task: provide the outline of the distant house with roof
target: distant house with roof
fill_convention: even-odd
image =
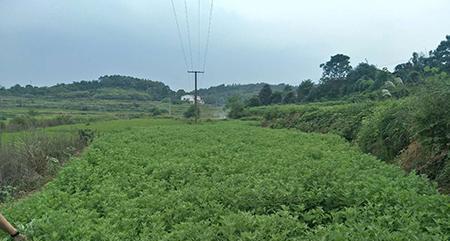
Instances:
[[[185,95],[181,97],[181,101],[185,101],[190,103],[194,103],[195,101],[195,96],[193,95]],[[197,102],[200,104],[205,104],[204,100],[199,96],[197,96]]]

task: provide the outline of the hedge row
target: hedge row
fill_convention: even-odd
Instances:
[[[379,102],[349,103],[341,103],[337,102],[300,105],[275,106],[252,108],[247,111],[247,116],[258,116],[263,118],[262,125],[273,128],[294,128],[306,132],[333,133],[341,136],[359,146],[364,152],[372,154],[385,161],[398,163],[406,170],[410,171],[415,170],[420,174],[425,174],[432,180],[436,180],[443,192],[450,193],[450,176],[449,154],[450,146],[450,88],[446,86],[435,86],[413,97],[401,100],[390,100]]]

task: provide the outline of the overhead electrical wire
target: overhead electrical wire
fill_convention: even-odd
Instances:
[[[207,56],[208,54],[210,42],[211,33],[212,29],[212,21],[214,5],[214,0],[211,0],[210,10],[209,15],[209,21],[207,35],[206,45],[205,50],[203,66],[203,71],[205,71],[206,67]]]
[[[179,21],[175,1],[171,0],[172,7],[178,33],[178,35],[185,64],[187,70],[193,70],[195,66],[199,70],[205,71],[207,58],[209,50],[212,28],[213,11],[214,5],[214,0],[210,0],[209,8],[208,15],[209,13],[208,20],[207,31],[205,35],[202,34],[202,0],[197,1],[198,5],[197,14],[197,31],[198,29],[197,38],[198,36],[197,43],[194,42],[194,46],[197,45],[197,51],[195,54],[193,50],[192,31],[196,29],[191,27],[191,22],[190,17],[188,0],[184,0],[184,8],[185,20],[186,30],[185,28],[186,39],[182,36],[184,35]],[[194,66],[194,58],[196,58],[196,63]],[[206,40],[202,39],[206,37]],[[194,54],[198,56],[194,57]],[[206,15],[206,11],[204,14]]]
[[[184,59],[186,69],[189,69],[187,57],[184,45],[184,43],[180,26],[178,19],[178,17],[174,1],[175,0],[171,0],[172,7],[175,20],[177,28],[178,35],[181,47],[182,52]]]
[[[184,0],[185,9],[185,13],[186,27],[189,47],[189,51],[191,64],[191,70],[193,67],[193,60],[192,47],[191,34],[190,27],[189,14],[187,0]]]
[[[197,64],[200,65],[201,63],[201,0],[198,0],[198,29],[197,27],[198,33],[198,43],[197,48],[198,46],[197,53]]]

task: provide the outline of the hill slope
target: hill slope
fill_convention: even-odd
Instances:
[[[35,87],[28,85],[24,87],[17,85],[7,89],[0,89],[0,94],[10,95],[14,96],[31,97],[62,98],[84,98],[107,99],[127,99],[161,101],[165,98],[172,97],[175,93],[166,85],[160,82],[118,75],[100,77],[99,80],[74,82],[70,84],[60,84],[49,87]]]

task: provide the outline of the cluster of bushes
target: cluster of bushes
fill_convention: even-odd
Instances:
[[[263,126],[269,126],[273,128],[296,128],[306,132],[334,133],[344,137],[348,140],[354,140],[361,126],[363,118],[371,114],[370,110],[375,104],[371,102],[363,103],[337,104],[323,105],[313,104],[301,106],[277,106],[267,111],[263,111]],[[256,113],[261,110],[251,110],[250,113]]]
[[[361,130],[359,132],[355,141],[363,151],[370,153],[384,160],[391,162],[397,162],[405,169],[409,171],[415,170],[418,173],[427,175],[431,179],[437,181],[443,192],[450,193],[450,164],[449,166],[450,150],[450,85],[437,88],[430,86],[429,90],[420,95],[405,100],[394,102],[388,102],[378,106],[373,110],[373,114],[364,119]]]
[[[46,119],[38,119],[33,116],[28,114],[29,115],[23,115],[17,116],[11,119],[8,123],[2,122],[0,124],[0,130],[13,131],[27,130],[35,128],[43,128],[62,125],[73,124],[77,122],[72,116],[68,115],[61,115],[54,118]]]
[[[398,163],[406,170],[410,171],[414,170],[421,174],[425,174],[431,179],[437,181],[443,192],[450,192],[450,167],[449,163],[450,137],[450,84],[449,79],[432,79],[417,95],[399,100],[389,100],[378,102],[346,103],[330,102],[302,105],[291,105],[251,108],[245,111],[246,116],[261,116],[263,120],[262,125],[274,128],[295,128],[307,132],[335,133],[358,145],[363,151],[374,155],[385,161]]]
[[[184,118],[189,119],[197,117],[198,119],[200,116],[200,108],[195,106],[196,105],[191,105],[183,114]]]
[[[143,101],[148,100],[152,100],[152,98],[148,93],[134,90],[121,89],[117,88],[103,88],[105,89],[100,89],[95,91],[95,94],[91,97],[98,99],[115,100],[113,99],[120,100],[139,100]]]
[[[65,162],[78,153],[93,140],[94,136],[93,132],[89,130],[81,130],[76,134],[46,134],[42,132],[33,132],[16,140],[0,145],[0,203],[11,198],[23,195],[40,187],[56,174],[56,173]]]

